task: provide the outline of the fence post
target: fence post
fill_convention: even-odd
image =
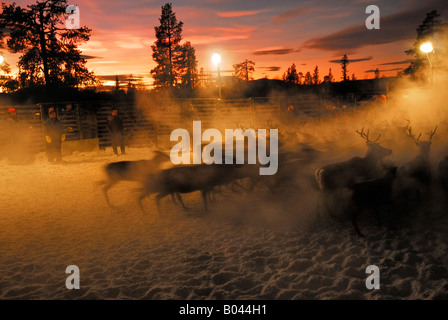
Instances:
[[[80,109],[79,104],[76,104],[76,109],[77,107],[76,114],[77,119],[76,119],[78,127],[78,139],[81,140],[83,139],[82,125],[81,124]]]

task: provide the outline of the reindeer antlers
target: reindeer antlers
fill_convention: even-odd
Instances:
[[[427,134],[429,137],[429,141],[431,141],[433,136],[434,136],[435,133],[438,127],[437,125],[434,130],[427,133]]]
[[[418,137],[416,139],[415,136],[412,132],[412,130],[410,126],[409,125],[407,132],[407,136],[411,138],[415,143],[420,142],[420,140],[419,140],[422,134],[420,133]],[[429,137],[429,140],[427,141],[431,141],[438,127],[436,126],[434,130],[426,133]]]
[[[379,139],[381,137],[381,133],[374,141],[369,140],[369,129],[366,134],[365,132],[364,134],[364,129],[363,127],[360,133],[359,130],[354,131],[357,133],[364,139],[368,142],[372,142],[376,143]]]
[[[419,142],[420,136],[421,138],[421,132],[417,138],[415,138],[415,136],[412,132],[412,128],[410,125],[407,130],[407,136],[411,138],[414,142]]]

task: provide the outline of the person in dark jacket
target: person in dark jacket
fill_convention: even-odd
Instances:
[[[107,125],[111,133],[111,141],[113,150],[115,154],[119,154],[117,149],[119,145],[120,146],[121,154],[126,154],[125,151],[124,133],[123,135],[124,128],[122,119],[118,115],[118,110],[114,109],[113,111],[112,109],[112,115],[108,120]]]
[[[65,134],[64,127],[61,121],[57,117],[56,112],[54,108],[49,108],[49,114],[50,118],[46,120],[44,124],[45,126],[46,146],[48,159],[51,163],[55,160],[58,162],[62,162],[62,155],[61,150],[62,144],[65,140]]]

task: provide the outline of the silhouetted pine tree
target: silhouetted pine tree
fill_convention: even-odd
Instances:
[[[150,72],[154,80],[154,86],[157,88],[168,87],[172,87],[176,85],[177,81],[176,77],[178,76],[180,66],[181,47],[179,44],[182,39],[182,30],[183,22],[177,20],[175,13],[173,12],[171,3],[166,3],[162,8],[161,18],[159,18],[160,24],[159,26],[155,27],[155,34],[157,39],[151,47],[153,52],[152,55],[153,60],[157,63],[156,67]]]
[[[319,70],[317,65],[314,70],[312,78],[313,78],[313,84],[316,85],[320,84],[321,80],[320,82],[319,75]]]
[[[67,29],[65,25],[67,4],[67,0],[47,0],[23,7],[18,6],[14,3],[10,4],[2,3],[2,12],[0,16],[0,30],[8,30],[8,33],[0,33],[0,40],[6,43],[9,51],[21,54],[18,63],[19,71],[17,79],[21,88],[39,85],[44,85],[48,88],[64,86],[69,87],[76,87],[83,84],[94,84],[96,80],[92,72],[89,72],[85,65],[86,61],[78,49],[78,45],[90,39],[91,29],[84,26],[78,29]]]
[[[343,81],[347,81],[348,79],[348,66],[349,62],[348,58],[346,54],[345,53],[341,60],[342,74],[342,79]]]

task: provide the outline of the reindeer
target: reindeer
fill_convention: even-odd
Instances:
[[[429,197],[429,190],[432,180],[431,168],[429,154],[430,156],[430,147],[432,143],[432,139],[436,132],[437,125],[434,130],[427,132],[428,140],[422,142],[420,139],[422,135],[421,132],[417,137],[412,131],[412,127],[409,126],[406,133],[407,135],[418,148],[418,154],[409,161],[398,168],[398,180],[397,178],[398,197],[403,201],[402,208],[406,212],[414,209],[420,205]]]
[[[360,237],[365,237],[363,233],[360,230],[358,224],[358,216],[362,213],[368,211],[373,211],[378,224],[380,224],[380,215],[381,211],[393,212],[394,204],[394,183],[396,178],[397,168],[396,166],[384,166],[384,174],[382,177],[375,179],[356,183],[351,186],[352,194],[350,199],[349,214],[356,232]]]
[[[383,173],[380,163],[385,157],[392,154],[392,150],[387,148],[383,147],[377,142],[381,136],[381,133],[373,142],[369,137],[369,131],[364,132],[364,127],[361,131],[355,130],[362,138],[366,140],[367,146],[367,151],[364,157],[357,156],[342,162],[330,164],[316,170],[314,175],[318,186],[323,195],[323,199],[331,215],[335,215],[330,208],[329,203],[335,200],[335,196],[339,194],[344,194],[352,186],[356,183],[382,177]]]
[[[208,195],[215,187],[228,184],[232,182],[236,179],[240,178],[240,174],[238,171],[242,165],[236,165],[214,164],[209,165],[205,164],[200,164],[196,165],[185,165],[164,169],[157,173],[152,173],[146,176],[143,187],[138,198],[138,203],[143,213],[146,213],[142,203],[143,199],[152,194],[156,193],[157,207],[160,215],[160,200],[168,195],[176,196],[185,210],[187,208],[183,203],[180,194],[185,193],[190,193],[200,191],[203,199],[206,214],[208,210],[207,202]]]
[[[315,182],[313,172],[309,170],[310,166],[322,155],[320,151],[307,144],[302,143],[298,144],[294,150],[288,150],[280,151],[278,155],[278,170],[276,174],[271,176],[255,176],[251,179],[257,183],[263,183],[273,195],[287,196],[293,194],[303,187],[311,185]]]
[[[439,172],[438,172],[441,186],[443,191],[447,194],[448,194],[448,155],[447,155],[442,159],[440,161],[438,167]]]
[[[133,181],[144,182],[144,178],[149,174],[156,174],[164,165],[170,161],[170,157],[161,151],[155,151],[155,156],[151,159],[147,160],[125,161],[114,162],[107,164],[104,168],[106,175],[106,180],[98,182],[103,185],[103,193],[109,207],[113,207],[109,199],[108,194],[109,189],[119,182],[122,181]]]
[[[432,143],[432,139],[437,129],[437,125],[434,130],[427,133],[429,139],[425,141],[421,141],[420,138],[422,134],[420,133],[417,138],[413,133],[410,126],[407,131],[407,135],[414,143],[418,147],[419,151],[417,155],[410,161],[404,165],[399,168],[399,172],[415,179],[424,184],[429,184],[431,180],[431,173],[429,156],[430,152],[430,147]]]

